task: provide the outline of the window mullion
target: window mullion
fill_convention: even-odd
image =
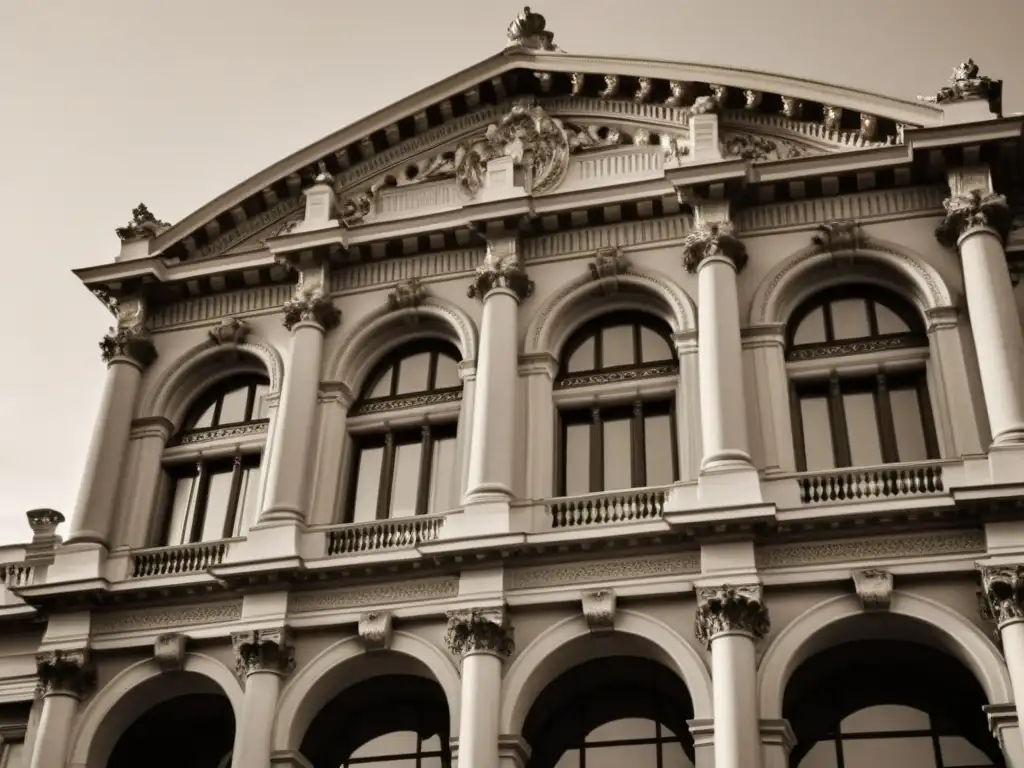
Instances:
[[[646,466],[644,410],[642,401],[636,400],[633,404],[633,413],[630,428],[632,446],[630,451],[631,463],[631,483],[634,488],[646,487]]]
[[[830,376],[828,387],[828,398],[833,446],[837,467],[848,467],[852,465],[851,451],[842,393],[838,375],[834,370]]]
[[[679,469],[679,455],[680,447],[678,442],[676,399],[674,396],[669,402],[669,415],[670,437],[672,460],[672,474],[673,482],[679,482],[680,478]]]
[[[801,399],[794,383],[790,380],[789,387],[790,411],[794,444],[796,467],[797,471],[803,472],[807,471],[807,460]]]
[[[590,455],[590,492],[598,492],[604,490],[604,456],[603,423],[599,407],[593,407],[591,413],[592,417],[591,426]]]
[[[381,475],[377,501],[377,520],[384,520],[389,518],[391,504],[391,493],[393,482],[395,458],[396,451],[395,447],[394,434],[389,430],[384,435],[384,450],[382,461]]]
[[[434,439],[429,425],[423,425],[421,429],[421,451],[415,515],[421,515],[426,514],[429,507],[429,499],[432,492],[431,483],[431,475]]]
[[[197,465],[197,476],[195,484],[194,506],[190,504],[190,515],[191,519],[186,529],[187,534],[185,543],[194,543],[198,541],[200,536],[207,512],[206,507],[208,499],[209,472],[209,465],[199,461]]]
[[[899,462],[898,449],[895,437],[895,427],[893,419],[891,400],[885,373],[879,373],[876,377],[876,386],[875,391],[877,424],[882,451],[883,463]]]
[[[228,538],[234,530],[235,523],[238,513],[238,506],[243,472],[242,465],[242,454],[237,452],[233,458],[232,475],[231,484],[227,504],[228,504],[221,533],[221,538]]]

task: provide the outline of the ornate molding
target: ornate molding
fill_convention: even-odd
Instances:
[[[812,244],[830,253],[835,253],[839,251],[851,251],[855,253],[867,245],[869,241],[857,219],[838,219],[825,222],[817,227],[817,234],[813,235],[811,239]]]
[[[940,244],[951,249],[957,249],[960,238],[976,229],[986,229],[994,231],[1005,246],[1008,237],[1013,217],[1010,208],[1004,195],[993,193],[986,194],[979,190],[972,190],[967,195],[953,196],[944,201],[945,216],[941,224],[936,228],[935,235]]]
[[[78,650],[52,650],[36,654],[37,682],[37,695],[44,696],[59,694],[83,697],[95,687],[96,681],[95,670],[92,665],[88,649]]]
[[[478,298],[482,301],[494,288],[505,288],[511,290],[522,300],[531,295],[534,289],[534,283],[528,276],[519,256],[517,243],[511,237],[500,241],[489,240],[483,264],[476,268],[474,281],[469,287],[467,294],[470,298]]]
[[[379,650],[387,650],[391,645],[393,618],[389,611],[371,611],[361,615],[358,624],[358,633],[366,651]]]
[[[983,619],[995,622],[999,628],[1009,623],[1024,620],[1024,566],[1012,565],[1003,566],[983,566],[979,568],[981,580],[981,589],[979,593],[980,612]]]
[[[720,634],[732,632],[740,632],[752,635],[756,639],[762,639],[770,629],[770,621],[767,609],[763,603],[762,587],[758,584],[736,586],[726,585],[715,587],[700,587],[697,591],[698,606],[695,621],[695,634],[698,641],[710,649],[713,639]]]
[[[147,326],[148,316],[148,308],[142,297],[112,299],[112,309],[117,319],[117,323],[99,343],[102,358],[105,363],[109,364],[119,359],[129,361],[143,368],[151,364],[156,358],[157,354]]]
[[[656,365],[625,370],[565,376],[555,382],[555,389],[567,389],[626,381],[636,381],[667,376],[679,376],[679,365],[674,365]]]
[[[508,573],[508,590],[519,590],[581,584],[597,584],[624,580],[692,575],[700,572],[700,552],[694,551],[666,556],[633,558],[612,560],[598,560],[576,563],[538,566],[513,569]]]
[[[983,99],[987,101],[992,112],[1001,116],[1002,80],[994,80],[986,76],[981,76],[979,67],[974,61],[972,57],[954,68],[947,85],[942,87],[933,97],[917,96],[920,100],[938,104],[943,104],[975,99]]]
[[[126,226],[116,228],[115,232],[122,242],[130,242],[142,239],[152,239],[170,228],[170,224],[157,219],[143,202],[132,210],[132,218]]]
[[[888,610],[890,605],[894,582],[892,573],[878,569],[853,570],[852,577],[857,595],[866,611]]]
[[[738,272],[742,271],[748,261],[748,257],[745,244],[734,234],[734,225],[730,222],[706,222],[696,227],[684,238],[682,243],[684,268],[693,274],[705,260],[717,256],[724,256],[732,262]]]
[[[629,267],[629,261],[618,247],[611,248],[601,248],[596,251],[594,259],[588,266],[591,275],[594,280],[600,280],[604,278],[612,278],[625,273]]]
[[[154,660],[162,672],[180,671],[183,667],[188,637],[179,633],[160,634],[154,641]]]
[[[530,6],[526,6],[520,14],[509,24],[506,34],[509,47],[521,47],[529,50],[550,51],[559,51],[554,42],[554,36],[553,32],[546,30],[546,19],[540,14],[531,12]]]
[[[440,600],[457,597],[459,584],[457,578],[444,578],[440,579],[427,579],[397,583],[379,584],[292,594],[289,599],[289,612],[301,613],[325,610],[342,610],[360,607],[432,600]]]
[[[112,612],[95,614],[93,620],[93,631],[97,634],[108,634],[207,625],[225,623],[240,619],[242,615],[241,602],[234,602]]]
[[[417,395],[410,395],[391,398],[383,398],[366,401],[357,404],[352,411],[352,415],[359,416],[377,413],[384,413],[412,408],[459,401],[462,399],[462,388]]]
[[[267,433],[269,422],[265,420],[256,422],[232,426],[220,427],[198,430],[184,434],[177,441],[176,445],[193,445],[201,443],[211,442],[227,438],[245,437]]]
[[[249,674],[260,672],[267,672],[284,675],[292,671],[295,665],[293,640],[290,630],[286,627],[246,631],[232,634],[232,645],[236,661],[236,674],[243,683]]]
[[[327,332],[341,323],[341,312],[334,304],[329,294],[327,268],[322,266],[314,268],[296,268],[298,277],[292,298],[283,304],[283,323],[286,329],[290,331],[300,322],[314,322]]]
[[[581,594],[581,602],[583,614],[591,631],[596,633],[612,631],[614,627],[614,622],[616,610],[616,594],[614,589],[610,588],[587,591]]]
[[[465,655],[475,653],[488,653],[504,656],[510,655],[514,648],[513,634],[506,608],[495,608],[491,609],[474,609],[449,612],[445,643],[453,655]]]
[[[758,547],[756,551],[756,561],[759,568],[770,569],[847,562],[912,558],[979,553],[985,551],[985,539],[982,530],[948,531],[925,534],[912,534],[897,536],[881,536],[869,538],[832,540]]]
[[[233,317],[220,321],[222,322],[209,331],[209,336],[214,345],[239,344],[243,343],[249,334],[251,330],[250,326],[243,320]]]
[[[398,283],[388,295],[386,301],[386,306],[388,311],[413,308],[420,306],[428,296],[428,292],[417,277],[412,277]]]

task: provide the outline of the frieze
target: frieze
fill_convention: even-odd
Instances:
[[[732,131],[723,131],[721,139],[723,150],[723,154],[727,157],[736,157],[757,162],[784,160],[817,154],[814,147],[789,140],[775,137],[769,137]]]
[[[96,614],[93,619],[92,627],[95,634],[105,634],[191,626],[198,626],[231,622],[240,619],[242,615],[241,601],[233,603],[223,603],[103,613]]]
[[[184,435],[178,440],[178,445],[191,445],[215,441],[228,438],[243,437],[266,433],[268,428],[268,421],[216,428],[195,431]]]
[[[506,574],[508,590],[518,590],[571,585],[605,583],[636,579],[692,575],[699,574],[701,566],[699,552],[693,551],[666,556],[592,561],[512,569]]]
[[[792,362],[812,360],[870,353],[915,346],[916,337],[912,335],[903,335],[886,338],[881,338],[837,344],[826,344],[802,348],[792,349],[787,352],[787,360]]]
[[[984,533],[979,530],[874,537],[863,539],[842,539],[829,541],[774,545],[758,547],[756,551],[756,561],[759,568],[780,568],[885,559],[968,554],[984,552],[986,548]]]
[[[195,257],[202,258],[208,258],[220,255],[236,244],[263,229],[269,227],[281,219],[299,210],[303,202],[301,196],[281,201],[262,213],[245,220],[241,225],[219,236],[212,241],[195,252]]]
[[[634,369],[587,374],[575,376],[569,376],[559,380],[556,384],[556,389],[567,389],[593,385],[614,383],[635,380],[644,380],[666,376],[678,375],[678,366],[664,365],[666,366],[654,366],[641,369]]]
[[[417,580],[400,583],[377,584],[341,589],[294,594],[289,597],[289,612],[300,613],[348,608],[430,600],[457,597],[459,588],[458,579],[436,579],[432,580]]]
[[[353,410],[353,414],[358,416],[379,413],[391,412],[399,410],[458,401],[462,400],[462,389],[456,389],[449,391],[437,392],[421,395],[414,395],[403,397],[365,401],[361,403]]]

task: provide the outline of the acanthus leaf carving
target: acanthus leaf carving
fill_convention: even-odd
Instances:
[[[268,672],[284,675],[292,671],[295,665],[294,648],[291,632],[286,626],[232,633],[232,645],[236,662],[236,674],[243,684],[248,675],[257,672]]]
[[[709,648],[713,639],[718,635],[729,632],[741,632],[749,634],[756,639],[762,639],[770,630],[770,621],[767,609],[763,604],[762,587],[758,584],[737,585],[727,585],[712,587],[700,587],[697,592],[698,606],[695,621],[695,634],[698,641]]]
[[[489,241],[483,264],[477,267],[474,280],[468,290],[468,297],[483,300],[492,289],[499,288],[506,288],[513,291],[521,299],[525,299],[533,293],[534,283],[528,276],[524,266],[519,258],[516,244],[503,241]]]
[[[811,153],[808,148],[797,143],[777,138],[767,138],[763,136],[728,131],[722,133],[723,154],[728,157],[738,157],[755,162],[781,160],[807,156]]]
[[[891,600],[894,582],[892,573],[878,569],[853,570],[852,576],[856,593],[865,611],[888,610]]]
[[[694,228],[684,239],[682,243],[684,268],[693,274],[706,259],[720,255],[732,261],[738,273],[744,268],[748,260],[748,256],[745,245],[734,233],[733,223],[726,221],[720,222],[706,222]]]
[[[509,656],[514,649],[512,631],[506,608],[500,608],[462,610],[449,612],[445,643],[453,655],[464,655],[472,653],[490,653],[502,656]]]
[[[975,189],[964,195],[956,195],[944,200],[945,216],[941,224],[936,228],[935,235],[941,245],[956,250],[960,237],[976,229],[989,229],[995,232],[1004,245],[1008,237],[1013,217],[1005,196],[997,193],[984,193],[980,190]]]
[[[315,322],[326,331],[338,326],[341,320],[341,312],[333,303],[329,293],[326,266],[307,268],[291,265],[296,269],[298,276],[293,295],[283,306],[283,325],[290,331],[301,322]]]
[[[980,566],[981,589],[979,593],[979,606],[981,617],[985,620],[994,622],[1001,628],[1004,624],[1024,620],[1024,566],[1012,565]]]
[[[55,649],[36,654],[37,682],[36,694],[40,696],[46,696],[52,694],[64,694],[80,697],[84,696],[96,686],[96,675],[88,649],[65,650]]]
[[[99,343],[102,360],[108,364],[118,359],[128,360],[143,368],[148,367],[155,359],[157,355],[148,327],[149,312],[145,300],[139,296],[117,298],[114,308],[117,324],[111,328]]]

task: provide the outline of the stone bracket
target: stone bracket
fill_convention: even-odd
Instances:
[[[154,643],[154,660],[163,672],[179,671],[183,668],[188,636],[177,633],[159,634]]]
[[[373,611],[361,614],[358,624],[358,633],[366,651],[385,650],[390,648],[391,643],[393,622],[391,613],[386,611]]]
[[[852,576],[856,592],[865,611],[880,611],[889,610],[894,582],[893,575],[889,572],[877,569],[854,570]]]
[[[595,633],[602,633],[614,630],[614,622],[616,610],[616,592],[610,588],[586,591],[581,594],[581,601],[583,614],[591,631]]]

